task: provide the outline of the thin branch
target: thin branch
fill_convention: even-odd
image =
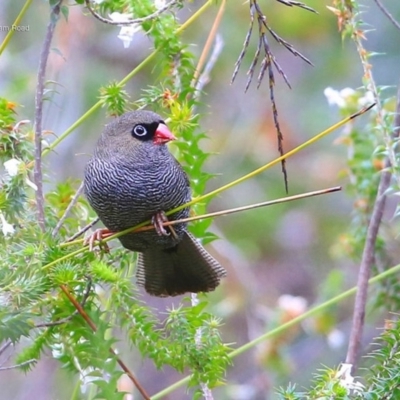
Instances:
[[[4,353],[7,348],[13,343],[11,342],[13,341],[9,340],[0,347],[0,355]]]
[[[85,0],[85,3],[90,13],[97,19],[104,23],[121,26],[124,25],[129,25],[138,24],[155,19],[157,17],[175,5],[179,3],[179,0],[173,0],[164,6],[153,13],[145,17],[140,18],[132,19],[128,21],[120,21],[120,22],[112,20],[105,18],[99,14],[92,8],[90,0]]]
[[[35,359],[32,359],[25,361],[19,364],[14,365],[6,367],[0,367],[0,371],[10,370],[19,368],[35,362],[38,361]]]
[[[238,207],[196,216],[189,217],[171,221],[167,221],[163,223],[163,227],[184,223],[192,222],[198,220],[223,216],[229,215],[235,213],[246,211],[269,206],[274,205],[280,204],[288,202],[330,193],[336,192],[341,190],[340,186],[314,191],[286,197],[274,200]],[[135,233],[143,231],[150,230],[154,229],[154,225],[146,225],[146,226],[136,229],[131,233]]]
[[[36,197],[36,202],[38,223],[43,232],[45,229],[44,200],[43,187],[42,164],[42,128],[43,106],[43,99],[45,80],[46,67],[50,51],[50,47],[57,21],[59,16],[61,4],[63,0],[60,0],[52,9],[50,15],[50,21],[48,25],[40,57],[35,98],[35,154],[34,175],[34,179],[37,189],[35,193]]]
[[[340,191],[341,187],[338,186],[326,189],[309,192],[269,201],[224,210],[200,215],[180,219],[176,220],[166,221],[161,224],[165,227],[172,226],[178,224],[191,222],[204,219],[217,217],[259,208],[283,203],[292,201]],[[101,242],[103,243],[128,233],[136,233],[155,229],[154,224],[148,222],[146,223],[140,224],[140,226],[133,227],[123,231],[116,233],[105,238]],[[62,245],[67,245],[77,244],[77,242],[72,243],[65,243]]]
[[[377,5],[383,13],[393,24],[397,29],[400,29],[400,23],[396,20],[382,3],[381,0],[374,0]]]
[[[250,40],[252,34],[254,22],[254,4],[250,2],[250,23],[247,34],[246,34],[242,49],[236,62],[235,65],[231,80],[232,85],[234,81],[240,68],[242,61],[247,51]],[[254,60],[253,58],[253,62],[254,64]],[[248,74],[250,70],[251,69],[249,69]]]
[[[259,28],[259,49],[261,48],[260,44],[264,42],[265,57],[272,59],[274,58],[273,54],[269,46],[266,38],[262,38],[265,34],[267,30],[278,43],[282,45],[294,55],[299,57],[312,66],[312,62],[299,52],[289,43],[284,40],[271,29],[267,22],[266,14],[264,13],[256,0],[250,0],[249,5],[250,19],[250,23],[241,52],[235,64],[235,66],[231,81],[233,83],[239,70],[242,61],[247,51],[253,29],[254,21],[256,18]],[[312,8],[308,7],[301,3],[285,0],[277,0],[281,3],[290,6],[298,6],[309,11],[316,12]],[[248,71],[248,75],[253,75],[252,70],[257,63],[254,56],[252,65]],[[250,83],[247,81],[246,87],[247,89]],[[284,77],[286,84],[288,78]]]
[[[75,307],[78,312],[94,332],[96,332],[97,328],[95,324],[91,319],[84,309],[81,305],[72,294],[71,294],[66,286],[62,284],[60,287],[69,300]],[[115,358],[117,362],[133,383],[141,394],[145,400],[150,400],[149,396],[133,374],[125,364],[118,356],[114,350],[110,347],[109,351]]]
[[[77,238],[83,234],[95,225],[101,219],[98,217],[96,217],[93,221],[88,224],[76,233],[66,241],[67,243],[70,242],[74,241]]]
[[[314,9],[310,7],[303,3],[297,1],[287,0],[277,0],[278,2],[290,7],[294,6],[305,9],[314,13],[318,13]]]
[[[385,161],[385,166],[381,175],[376,199],[371,216],[367,231],[366,241],[363,252],[358,277],[357,288],[358,288],[355,301],[352,326],[346,358],[346,363],[352,364],[354,369],[360,353],[361,341],[363,333],[368,286],[368,282],[370,275],[371,268],[374,262],[375,247],[378,233],[382,218],[386,200],[386,192],[390,185],[392,174],[390,168],[392,166],[389,156]],[[399,89],[397,99],[396,115],[394,121],[393,137],[399,137],[400,115],[400,87]]]
[[[217,43],[221,44],[223,43],[222,39],[218,40],[217,33],[225,10],[226,0],[223,0],[220,6],[212,27],[209,33],[195,70],[192,83],[192,86],[195,86],[196,81],[200,80],[199,78],[204,65],[211,48],[212,44],[215,42],[213,53],[215,52],[217,47]],[[199,82],[197,82],[196,91],[200,90],[197,86]],[[211,55],[210,59],[213,57]]]
[[[197,81],[195,89],[195,94],[194,96],[196,100],[198,100],[201,92],[206,84],[210,81],[210,74],[216,63],[221,53],[224,46],[224,42],[221,35],[217,34],[215,38],[215,42],[213,50],[207,63],[203,71]]]
[[[255,18],[257,20],[258,28],[258,45],[251,64],[247,72],[248,77],[245,88],[246,93],[253,79],[254,74],[261,52],[264,54],[257,79],[257,89],[259,88],[267,70],[268,72],[270,99],[273,115],[274,123],[277,135],[278,149],[280,155],[284,155],[283,144],[283,136],[278,117],[278,109],[276,103],[274,91],[275,82],[274,73],[274,66],[289,88],[291,87],[288,78],[274,56],[268,41],[267,34],[269,32],[276,42],[283,46],[295,56],[299,57],[308,64],[312,65],[311,61],[299,52],[289,43],[283,39],[271,29],[267,21],[266,13],[264,13],[256,0],[250,0],[249,4],[250,20],[250,25],[246,35],[242,50],[236,62],[231,81],[233,83],[239,70],[242,61],[247,51],[252,32]],[[310,11],[316,12],[313,9],[300,2],[288,0],[276,0],[289,7],[297,6]],[[281,162],[281,168],[283,175],[286,193],[288,193],[288,177],[286,167],[286,162],[283,158]]]
[[[43,323],[35,324],[35,328],[50,327],[56,326],[64,324],[69,321],[76,315],[79,313],[76,309],[71,315],[56,321],[45,323]],[[80,303],[81,307],[84,307],[89,296],[92,285],[91,279],[89,279],[86,289],[81,302]]]
[[[84,183],[82,182],[78,188],[75,194],[71,200],[63,215],[57,224],[52,233],[52,236],[55,237],[58,233],[72,208],[74,207],[78,200],[82,192],[84,187]]]

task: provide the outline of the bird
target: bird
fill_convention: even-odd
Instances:
[[[124,248],[138,253],[136,278],[138,286],[142,287],[151,295],[160,297],[175,296],[187,293],[212,292],[220,283],[221,278],[226,276],[226,271],[217,260],[208,253],[200,243],[188,230],[187,223],[183,222],[172,226],[164,227],[162,223],[189,217],[190,207],[186,207],[166,217],[165,213],[191,201],[191,191],[189,179],[183,168],[168,150],[167,143],[176,139],[160,115],[148,110],[137,110],[128,112],[114,119],[106,125],[98,141],[91,158],[85,166],[84,175],[84,191],[89,203],[99,217],[105,227],[93,235],[92,240],[100,239],[108,234],[121,231],[135,226],[145,221],[152,221],[155,229],[122,235],[118,238]]]

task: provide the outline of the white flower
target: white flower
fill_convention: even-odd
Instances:
[[[356,394],[362,394],[364,388],[363,384],[359,382],[355,382],[353,377],[351,375],[352,364],[344,363],[343,362],[339,370],[336,375],[336,378],[340,378],[340,385],[346,389],[348,394],[353,390]]]
[[[154,0],[154,4],[158,11],[159,10],[166,6],[166,0]]]
[[[19,166],[21,163],[22,162],[14,158],[9,160],[8,160],[5,162],[3,164],[7,172],[10,177],[14,177],[14,176],[18,175],[19,171]]]
[[[141,31],[141,26],[138,24],[132,24],[130,25],[126,25],[122,26],[120,31],[117,37],[123,42],[124,48],[128,48],[129,47],[135,33]],[[128,22],[132,19],[130,15],[117,12],[113,12],[115,13],[110,14],[110,18],[115,22],[119,22],[123,23]]]
[[[134,34],[140,31],[141,29],[140,25],[136,24],[132,24],[134,25],[124,26],[122,27],[117,37],[123,42],[124,48],[128,48],[133,39]]]
[[[13,234],[15,231],[14,227],[6,221],[4,216],[3,213],[0,212],[0,218],[2,229],[3,235],[6,236],[9,234]]]
[[[330,87],[328,87],[324,90],[324,94],[327,99],[329,104],[332,105],[338,105],[339,107],[343,107],[345,104],[338,91]]]
[[[128,22],[131,20],[131,16],[128,14],[121,13],[117,12],[112,12],[114,13],[110,14],[110,17],[113,22],[122,23]]]
[[[324,95],[325,95],[330,105],[336,105],[340,108],[344,108],[349,98],[355,94],[354,90],[350,88],[345,88],[340,91],[340,92],[330,87],[327,87],[324,91]]]
[[[355,91],[351,88],[345,88],[340,91],[340,96],[345,99],[346,99],[354,95],[355,93]]]

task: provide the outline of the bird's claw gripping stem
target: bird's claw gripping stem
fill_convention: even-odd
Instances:
[[[153,224],[156,231],[159,236],[168,236],[172,235],[176,240],[178,237],[172,225],[168,226],[169,233],[164,227],[164,222],[168,222],[169,221],[167,217],[164,212],[165,211],[159,211],[159,212],[155,214],[152,218],[152,224]]]
[[[95,231],[89,236],[84,240],[84,245],[89,245],[89,250],[92,251],[96,245],[95,242],[97,241],[99,245],[99,247],[102,246],[105,252],[109,252],[109,248],[107,244],[108,243],[102,243],[103,239],[110,236],[114,234],[115,233],[111,231],[106,228],[100,228]]]
[[[164,222],[168,222],[168,218],[167,217],[163,211],[158,211],[152,218],[152,224],[153,224],[156,231],[159,236],[168,236],[171,234],[164,228],[163,224]]]

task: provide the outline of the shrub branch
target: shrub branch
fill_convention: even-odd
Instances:
[[[37,215],[39,225],[43,232],[45,228],[44,201],[42,167],[42,128],[43,106],[43,99],[45,80],[46,67],[50,51],[50,47],[54,33],[55,27],[59,17],[62,0],[60,0],[57,4],[52,7],[50,15],[50,20],[47,27],[45,38],[40,56],[35,99],[35,153],[34,176],[34,180],[37,188],[35,192],[36,197]]]
[[[360,352],[361,342],[363,331],[368,288],[368,281],[371,269],[375,259],[375,247],[379,229],[381,223],[386,200],[386,194],[392,178],[390,157],[386,157],[384,168],[381,174],[378,190],[372,212],[367,231],[366,241],[363,252],[358,276],[357,287],[358,289],[355,301],[352,326],[346,358],[346,363],[352,364],[354,369]],[[397,99],[396,115],[394,121],[394,125],[392,137],[399,138],[400,116],[400,87],[399,89]]]

